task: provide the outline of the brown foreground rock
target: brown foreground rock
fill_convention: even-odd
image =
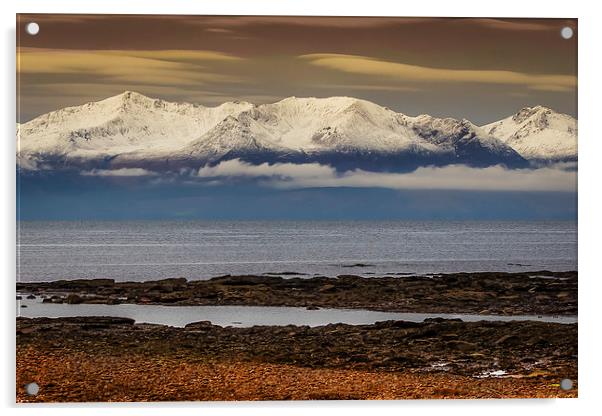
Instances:
[[[577,381],[577,325],[534,322],[465,322],[437,319],[422,323],[391,321],[368,325],[329,325],[317,328],[289,326],[258,326],[250,328],[224,328],[205,322],[190,325],[186,328],[135,324],[131,320],[120,318],[17,318],[17,401],[106,401],[348,399],[547,397],[576,397],[576,389],[564,393],[557,385],[562,377]],[[35,381],[41,387],[39,396],[27,396],[23,385]],[[486,373],[498,370],[506,371],[508,378],[480,378]]]
[[[108,304],[127,303],[177,305],[224,305],[289,306],[339,308],[355,308],[403,312],[518,314],[577,315],[577,271],[561,272],[539,271],[520,273],[464,273],[421,276],[391,276],[366,278],[353,275],[342,275],[335,278],[317,277],[310,278],[271,276],[224,276],[202,281],[188,281],[184,279],[169,279],[145,282],[116,282],[112,279],[68,280],[40,283],[17,283],[17,291],[44,296],[46,302],[67,303],[101,303]]]
[[[559,389],[557,380],[550,377],[537,377],[517,379],[501,378],[478,379],[448,374],[438,374],[398,372],[388,373],[371,371],[318,369],[250,362],[221,362],[211,363],[195,362],[167,357],[149,357],[142,355],[102,356],[80,353],[66,355],[55,350],[43,355],[31,348],[20,350],[17,365],[17,402],[64,402],[135,401],[203,401],[246,400],[357,400],[503,398],[540,398],[577,397],[577,389],[566,392]],[[23,386],[35,379],[41,388],[38,396],[28,396]]]

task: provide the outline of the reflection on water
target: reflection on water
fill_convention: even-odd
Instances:
[[[110,316],[131,318],[140,323],[151,323],[182,327],[191,322],[210,321],[216,325],[224,326],[247,327],[258,325],[298,325],[319,326],[332,323],[365,324],[389,320],[402,320],[421,323],[424,319],[440,317],[451,319],[458,318],[464,321],[475,321],[486,320],[495,321],[532,320],[544,322],[571,323],[577,322],[577,317],[557,317],[524,315],[510,316],[455,314],[432,314],[383,312],[363,310],[339,309],[329,309],[309,310],[297,307],[220,306],[172,306],[127,304],[115,305],[80,304],[75,305],[42,303],[40,298],[33,300],[26,299],[17,301],[17,314],[26,317]],[[24,309],[19,305],[27,305]]]

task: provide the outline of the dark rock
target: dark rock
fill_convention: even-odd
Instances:
[[[458,340],[453,340],[455,341],[451,341],[447,342],[447,346],[451,349],[453,349],[458,350],[464,352],[473,351],[477,349],[479,347],[474,343]]]
[[[404,321],[398,320],[399,321],[392,320],[387,321],[380,321],[373,324],[375,328],[395,328],[399,329],[410,328],[414,328],[422,326],[422,324],[417,322]],[[433,334],[435,333],[433,330]]]
[[[144,282],[144,283],[148,283],[162,285],[166,285],[179,286],[186,285],[188,279],[184,278],[165,278],[167,279],[163,279],[157,280]]]
[[[336,290],[336,286],[332,284],[326,284],[319,288],[319,292],[324,293],[331,292],[335,292]]]
[[[255,276],[252,275],[248,276],[227,276],[215,278],[209,280],[213,282],[218,282],[222,285],[229,286],[251,286],[255,285],[264,284],[267,282],[278,282],[282,280],[282,277],[272,276]]]
[[[319,327],[297,326],[257,326],[249,328],[221,327],[206,321],[192,323],[183,328],[146,324],[134,324],[132,319],[102,317],[52,318],[17,319],[17,348],[51,348],[55,350],[97,351],[104,355],[142,352],[151,359],[166,357],[185,357],[193,361],[236,360],[297,365],[312,368],[336,368],[390,371],[402,371],[406,369],[441,371],[470,376],[492,370],[492,366],[509,370],[518,375],[524,370],[528,374],[541,369],[576,378],[577,325],[536,322],[460,322],[448,321],[421,323],[410,323],[402,321],[388,321],[370,325],[331,324]],[[545,339],[546,343],[535,343],[525,351],[523,343],[496,346],[495,342],[508,335],[521,339],[536,338]],[[431,364],[445,361],[445,369],[435,370]]]
[[[501,337],[493,343],[496,345],[507,345],[511,344],[515,345],[520,342],[519,338],[516,336],[512,334],[508,334]]]
[[[28,283],[19,282],[16,286],[19,292],[47,294],[59,293],[74,294],[82,298],[82,303],[116,303],[115,298],[125,298],[124,302],[137,303],[192,305],[239,305],[290,306],[303,307],[318,305],[323,308],[349,308],[404,312],[463,313],[516,314],[544,314],[577,315],[577,271],[567,272],[543,272],[505,273],[493,272],[438,274],[426,276],[406,276],[402,275],[366,278],[355,275],[341,275],[334,278],[315,276],[310,278],[273,276],[263,275],[222,276],[203,281],[188,281],[182,278],[145,282],[115,282],[111,279],[77,280],[63,280],[54,282]],[[551,279],[534,279],[530,277],[546,275]]]
[[[185,329],[188,330],[205,330],[213,328],[215,326],[209,321],[200,321],[191,323],[185,325]]]
[[[70,294],[66,297],[65,302],[68,304],[79,304],[83,303],[83,299],[81,296],[74,294]]]
[[[341,265],[341,267],[346,268],[356,268],[354,267],[360,268],[369,267],[373,267],[375,266],[371,264],[355,263],[356,264]]]
[[[87,317],[82,317],[60,318],[56,318],[52,320],[63,323],[72,323],[82,325],[99,325],[103,326],[116,325],[134,325],[135,320],[130,318],[117,317],[95,316],[91,316]]]
[[[114,279],[77,279],[73,280],[62,280],[51,283],[53,287],[64,289],[97,288],[104,286],[113,286],[115,283]]]
[[[457,318],[453,318],[453,319],[437,317],[438,318],[427,318],[423,321],[426,323],[435,323],[454,322],[463,322],[461,319]]]

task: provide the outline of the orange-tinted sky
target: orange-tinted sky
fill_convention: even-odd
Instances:
[[[528,105],[541,104],[576,116],[577,35],[567,41],[560,36],[561,27],[570,26],[577,32],[576,19],[384,18],[185,16],[87,15],[19,15],[17,20],[20,117],[22,122],[54,109],[100,99],[129,90],[164,99],[213,105],[232,100],[246,100],[257,104],[276,101],[289,96],[324,96],[343,95],[364,98],[409,115],[426,114],[469,119],[479,124],[503,118]],[[25,32],[25,25],[32,20],[40,24],[40,33],[32,37]]]

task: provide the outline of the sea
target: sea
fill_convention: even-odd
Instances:
[[[18,221],[17,226],[17,280],[25,282],[33,282],[69,279],[111,278],[117,281],[142,281],[178,277],[195,280],[224,275],[261,274],[288,277],[336,276],[343,274],[359,275],[368,278],[376,276],[491,271],[515,272],[544,270],[559,271],[577,270],[577,221],[166,221]]]

